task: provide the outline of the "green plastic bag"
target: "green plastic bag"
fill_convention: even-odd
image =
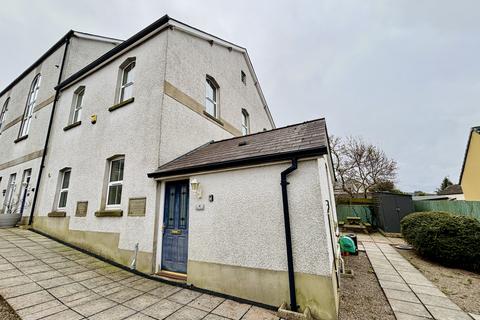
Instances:
[[[354,242],[350,237],[346,236],[341,236],[339,240],[340,248],[342,253],[343,252],[352,253],[352,254],[356,252],[356,248]]]

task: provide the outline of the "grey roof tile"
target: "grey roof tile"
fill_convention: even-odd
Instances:
[[[149,174],[150,177],[154,177],[167,176],[177,174],[181,171],[186,171],[193,172],[198,169],[203,171],[207,168],[213,168],[217,165],[224,165],[239,166],[245,161],[255,159],[259,160],[272,161],[276,156],[285,155],[283,156],[298,154],[302,153],[306,155],[310,152],[320,154],[326,153],[328,149],[328,140],[325,120],[323,118],[302,123],[239,137],[208,143],[201,146],[159,167],[156,171]]]

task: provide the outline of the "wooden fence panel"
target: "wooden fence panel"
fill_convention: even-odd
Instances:
[[[372,206],[364,205],[353,205],[341,204],[337,204],[336,208],[337,210],[337,217],[338,221],[346,221],[347,217],[360,217],[363,222],[372,224],[372,220],[373,210]]]
[[[432,211],[440,211],[449,212],[454,214],[463,215],[474,217],[480,220],[480,201],[475,201],[455,200],[456,201],[443,200],[433,201],[423,200],[414,201],[415,211],[419,212]]]

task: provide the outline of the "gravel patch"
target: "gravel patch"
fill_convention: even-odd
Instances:
[[[19,320],[21,319],[10,306],[3,298],[3,297],[0,296],[0,319],[5,320]]]
[[[359,256],[348,256],[344,257],[345,265],[346,269],[351,269],[354,273],[353,278],[346,277],[342,277],[340,291],[340,301],[339,320],[395,320],[394,314],[381,288],[365,252],[359,252]]]
[[[480,314],[480,275],[466,270],[445,267],[433,262],[426,260],[420,256],[413,250],[397,250],[400,254],[419,270],[434,284],[464,311],[477,314]]]

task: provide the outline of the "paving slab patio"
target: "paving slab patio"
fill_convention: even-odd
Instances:
[[[443,293],[418,270],[414,267],[390,245],[400,243],[404,240],[388,238],[378,235],[372,236],[363,235],[358,239],[361,241],[381,286],[398,320],[419,320],[423,319],[450,320],[469,320],[476,319],[475,315],[469,314],[463,311]]]
[[[0,229],[0,293],[22,319],[33,320],[39,319],[54,320],[77,320],[86,319],[99,320],[106,319],[110,320],[119,319],[139,320],[166,319],[170,320],[197,319],[216,320],[220,319],[265,320],[279,320],[273,311],[175,286],[142,277],[109,264],[31,231],[17,228]]]

